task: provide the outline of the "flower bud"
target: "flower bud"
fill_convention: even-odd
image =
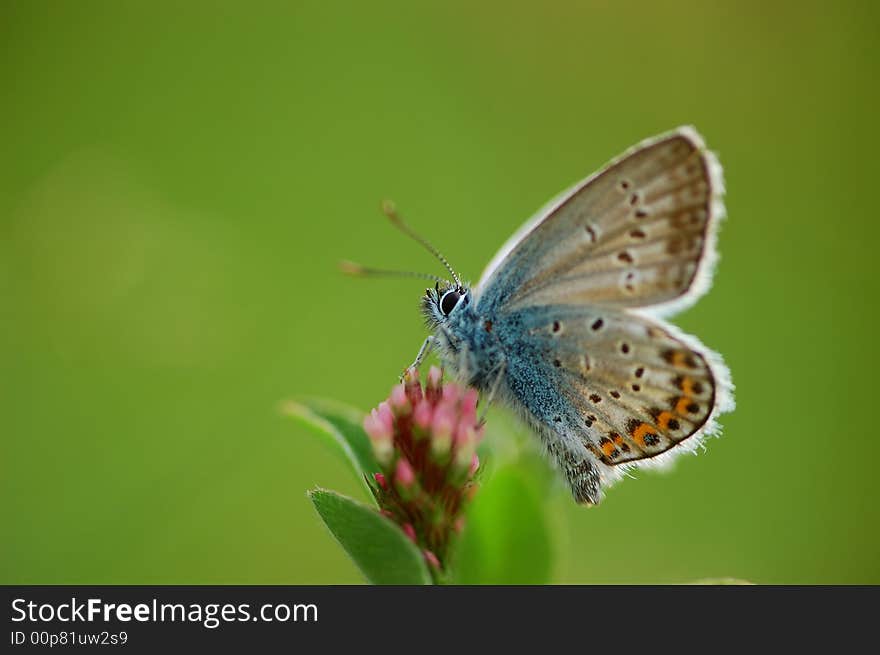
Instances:
[[[442,377],[442,371],[438,368],[436,366],[432,366],[429,371],[427,378],[426,386],[428,390],[439,390],[440,388]]]
[[[478,455],[474,453],[469,471],[468,477],[473,477],[476,473],[480,466],[480,461]]]
[[[376,413],[377,419],[390,435],[393,433],[394,416],[390,405],[387,401],[381,403],[375,411]]]
[[[370,440],[380,471],[374,472],[374,493],[382,514],[392,519],[421,550],[432,571],[442,571],[454,534],[462,530],[464,509],[479,487],[472,479],[479,466],[476,449],[484,431],[477,418],[478,392],[450,383],[443,384],[441,369],[431,367],[424,388],[419,382],[418,372],[412,369],[405,372],[403,383],[393,387],[389,398],[364,418],[363,426]]]
[[[406,490],[411,488],[415,481],[415,474],[412,467],[405,458],[400,458],[397,462],[394,478],[396,484],[401,488]]]
[[[390,464],[393,457],[393,436],[391,428],[380,418],[377,410],[373,410],[373,412],[365,417],[363,423],[363,428],[369,437],[377,461],[384,466]]]
[[[433,411],[431,405],[428,401],[424,399],[416,405],[413,417],[414,424],[422,431],[426,431],[431,424],[433,417]]]
[[[441,565],[439,560],[435,554],[431,551],[426,549],[423,552],[425,559],[429,565],[435,569],[440,569]]]
[[[391,392],[390,401],[391,406],[397,415],[405,415],[409,413],[411,406],[404,384],[399,384],[394,387]]]
[[[441,404],[435,409],[431,427],[432,432],[431,449],[431,453],[435,460],[441,463],[447,462],[449,454],[451,450],[455,416],[454,406],[447,404]]]
[[[477,423],[477,415],[478,393],[475,389],[469,387],[462,396],[461,403],[461,416],[460,421],[464,422],[466,421],[475,424]]]

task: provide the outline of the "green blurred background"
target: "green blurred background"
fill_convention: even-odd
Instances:
[[[721,263],[712,292],[675,322],[724,355],[737,383],[738,410],[725,419],[725,435],[666,475],[646,473],[613,489],[601,507],[586,511],[560,491],[549,500],[563,534],[554,580],[561,582],[675,582],[729,575],[764,583],[880,583],[879,439],[869,412],[877,358],[877,186],[878,3],[765,2],[453,2],[436,3],[4,2],[0,11],[0,528],[2,583],[348,583],[362,579],[317,519],[304,492],[316,484],[359,495],[351,473],[319,442],[277,411],[280,400],[300,395],[329,396],[366,408],[382,399],[425,336],[417,310],[420,282],[351,280],[335,270],[338,259],[435,272],[438,264],[384,223],[378,203],[387,196],[472,279],[519,224],[554,194],[643,138],[687,122],[697,126],[726,167],[728,219],[720,237]]]

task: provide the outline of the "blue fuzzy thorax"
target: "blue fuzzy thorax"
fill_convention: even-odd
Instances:
[[[435,287],[426,291],[422,307],[428,326],[433,332],[445,367],[451,370],[460,381],[481,390],[486,390],[491,386],[502,369],[503,355],[501,344],[492,321],[481,314],[470,289],[466,287],[446,288]],[[447,315],[444,311],[452,304],[453,297],[446,297],[449,293],[458,295],[458,299]]]

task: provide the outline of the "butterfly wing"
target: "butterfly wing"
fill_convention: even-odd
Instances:
[[[508,354],[502,393],[537,430],[568,478],[577,501],[597,503],[603,487],[620,477],[629,466],[662,463],[677,453],[691,450],[716,429],[715,417],[733,407],[729,373],[718,355],[657,317],[692,303],[708,287],[710,270],[715,260],[715,228],[722,215],[720,167],[691,128],[682,129],[643,143],[579,185],[526,226],[491,263],[477,289],[477,314],[491,317],[502,349]]]
[[[603,486],[615,481],[628,466],[661,464],[674,452],[693,450],[701,441],[702,436],[716,431],[715,417],[732,408],[730,376],[717,354],[675,328],[653,319],[617,309],[575,305],[554,305],[525,308],[509,313],[498,324],[498,334],[507,349],[516,349],[517,357],[511,357],[505,374],[506,392],[514,405],[524,408],[529,419],[544,434],[545,442],[562,444],[569,461],[577,464],[588,458],[594,462]],[[602,494],[596,489],[581,500],[595,503]]]
[[[692,304],[707,289],[715,259],[715,229],[723,213],[721,168],[714,156],[706,150],[702,138],[691,128],[680,129],[640,144],[565,194],[524,226],[493,259],[476,288],[482,305],[488,312],[552,303],[587,303],[630,308],[646,308],[656,315],[664,315]]]

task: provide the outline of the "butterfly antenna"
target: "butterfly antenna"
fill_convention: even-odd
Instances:
[[[431,274],[406,271],[400,271],[381,269],[366,267],[356,263],[348,261],[342,261],[339,265],[341,271],[347,275],[361,277],[405,277],[426,279],[449,286],[449,282],[441,277]]]
[[[420,244],[440,261],[450,274],[458,287],[462,286],[461,280],[442,253],[429,242],[415,232],[405,223],[397,212],[396,208],[393,202],[385,200],[382,205],[383,212],[390,220],[395,227],[408,236]]]

